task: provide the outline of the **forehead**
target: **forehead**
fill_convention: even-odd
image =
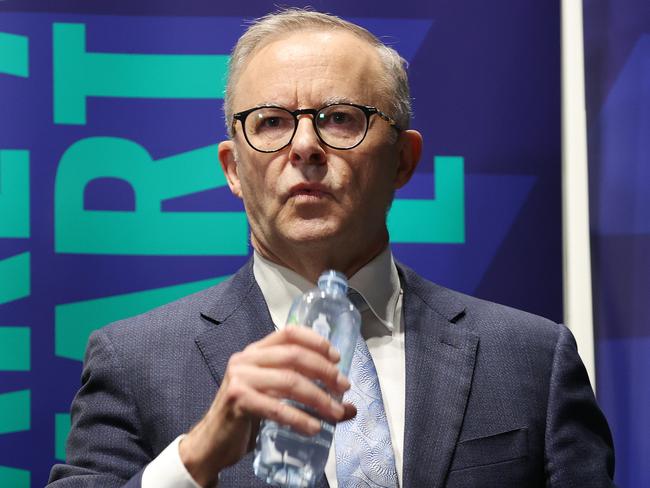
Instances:
[[[255,51],[241,72],[234,91],[233,107],[235,112],[262,104],[276,104],[292,108],[316,107],[333,100],[344,100],[352,102],[375,105],[380,99],[382,68],[377,49],[366,41],[351,33],[337,29],[324,31],[296,31],[271,40]]]

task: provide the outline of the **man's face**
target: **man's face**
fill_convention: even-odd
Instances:
[[[359,247],[375,240],[386,240],[385,217],[395,190],[407,182],[416,163],[405,161],[404,133],[399,136],[389,124],[375,115],[371,117],[367,136],[359,146],[349,150],[335,150],[320,142],[314,130],[310,114],[299,117],[297,130],[291,144],[275,154],[256,152],[245,140],[241,123],[237,121],[233,140],[220,144],[220,158],[233,192],[243,199],[251,228],[253,245],[258,249],[274,252],[297,246],[336,245],[334,252],[350,252],[344,246]],[[386,95],[380,91],[381,65],[375,49],[352,34],[338,30],[330,31],[299,31],[274,40],[257,51],[243,70],[236,86],[232,103],[234,113],[261,105],[276,105],[292,110],[307,108],[320,108],[334,100],[374,106],[386,112],[388,106]]]

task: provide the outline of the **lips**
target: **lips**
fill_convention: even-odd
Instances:
[[[310,197],[313,199],[317,199],[325,197],[332,197],[331,191],[325,186],[321,184],[317,183],[302,183],[295,185],[289,190],[288,199],[295,197]]]

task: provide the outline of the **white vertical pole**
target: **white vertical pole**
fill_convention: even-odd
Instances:
[[[562,182],[563,204],[563,263],[564,285],[564,321],[576,337],[580,355],[587,369],[593,387],[595,388],[595,370],[593,324],[590,241],[589,224],[587,146],[584,71],[582,0],[561,0],[562,61]]]

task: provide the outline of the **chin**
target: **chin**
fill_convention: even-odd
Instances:
[[[289,228],[285,229],[283,233],[286,239],[297,244],[302,243],[313,243],[323,241],[327,241],[341,235],[341,226],[337,223],[327,220],[313,219],[294,222]]]

